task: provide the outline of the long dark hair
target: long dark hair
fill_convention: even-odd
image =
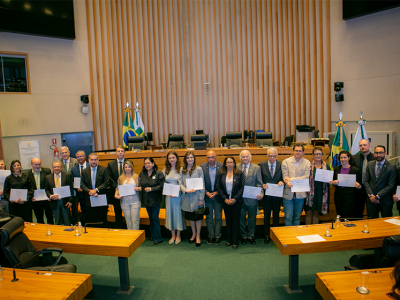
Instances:
[[[221,174],[225,174],[227,173],[227,169],[226,164],[227,159],[232,159],[234,162],[234,167],[233,172],[236,174],[238,174],[238,170],[236,166],[236,162],[233,156],[226,156],[224,160],[221,172]]]
[[[349,151],[345,150],[341,150],[338,155],[339,160],[340,162],[340,158],[342,154],[346,154],[350,159],[349,160],[349,164],[352,165],[353,163],[353,157]]]
[[[189,155],[193,155],[194,159],[193,165],[190,171],[189,170],[189,175],[191,175],[196,167],[196,158],[193,151],[187,151],[185,155],[183,160],[184,162],[184,164],[182,172],[183,174],[187,174],[188,170],[188,167],[187,158]]]
[[[165,164],[165,173],[168,174],[171,170],[171,164],[170,164],[168,159],[169,155],[173,155],[175,156],[177,161],[176,160],[175,170],[176,168],[177,172],[180,172],[181,164],[181,163],[180,159],[178,155],[175,151],[172,150],[167,153]]]
[[[145,157],[143,161],[144,163],[146,159],[147,160],[148,160],[152,163],[154,163],[153,171],[154,169],[155,171],[158,170],[158,166],[157,165],[152,157]],[[147,171],[144,165],[143,164],[142,171]]]
[[[14,173],[13,165],[18,162],[20,164],[21,168],[21,175],[22,173],[22,166],[21,162],[17,159],[15,161],[14,159],[11,163],[10,167],[11,173]]]
[[[395,283],[392,288],[392,291],[395,296],[397,296],[396,299],[400,299],[400,295],[395,291],[400,289],[400,261],[398,261],[395,265],[393,270],[391,274],[390,274],[392,279],[394,279]]]

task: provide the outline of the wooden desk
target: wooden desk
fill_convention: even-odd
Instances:
[[[333,300],[337,299],[346,300],[368,299],[374,300],[391,299],[385,295],[392,290],[393,283],[390,277],[390,274],[394,268],[382,268],[382,269],[359,270],[355,271],[344,271],[338,272],[316,273],[316,282],[315,287],[324,300]],[[359,274],[363,271],[374,271],[377,270],[383,273],[369,273],[369,284],[368,288],[371,293],[364,295],[360,294],[356,290],[359,284]]]
[[[65,231],[63,230],[70,227],[63,226],[29,223],[25,223],[26,225],[24,232],[37,249],[52,247],[56,247],[63,248],[64,252],[69,253],[108,256],[114,256],[118,257],[119,272],[120,278],[120,288],[119,293],[129,293],[134,289],[130,285],[128,259],[145,240],[145,232],[142,230],[119,230],[87,227],[87,234],[82,233],[80,237],[75,237],[73,231]],[[53,235],[46,237],[47,227],[48,225]]]
[[[307,226],[299,226],[277,227],[271,228],[271,238],[277,247],[283,255],[289,255],[289,285],[285,287],[288,292],[301,292],[298,282],[299,264],[299,254],[306,254],[350,250],[372,248],[380,248],[385,237],[400,234],[400,226],[395,225],[383,221],[389,218],[369,220],[369,233],[362,233],[363,221],[359,221],[351,222],[357,225],[356,227],[346,227],[342,226],[331,231],[332,237],[324,237],[326,226],[329,223]],[[317,233],[327,241],[308,243],[302,243],[296,236],[312,235]]]
[[[10,282],[13,278],[13,273],[11,268],[3,268],[4,272],[4,279],[0,283],[0,298],[9,300],[38,299],[46,299],[55,300],[59,299],[82,300],[92,289],[92,282],[90,274],[47,272],[40,272],[52,275],[41,275],[35,274],[39,271],[30,270],[16,269],[16,276],[19,280],[15,282]]]

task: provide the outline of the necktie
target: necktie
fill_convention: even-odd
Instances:
[[[243,176],[243,182],[245,182],[247,175],[247,168],[244,164],[243,166],[243,170],[242,168]]]
[[[83,166],[81,164],[80,169],[80,174],[82,177]]]
[[[92,168],[92,189],[95,189],[96,177],[96,168]]]
[[[379,163],[377,167],[376,176],[377,177],[378,177],[381,170],[381,164]]]
[[[274,175],[274,169],[273,171],[274,166],[272,163],[270,166],[270,173],[272,178]]]
[[[362,182],[364,185],[364,180],[367,166],[368,162],[367,158],[365,155],[362,169]]]
[[[121,176],[123,171],[122,162],[119,162],[119,175]]]
[[[64,161],[65,166],[65,170],[68,174],[68,161]]]
[[[56,175],[56,188],[60,187],[60,182],[59,175]]]

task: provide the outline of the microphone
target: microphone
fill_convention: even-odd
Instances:
[[[13,280],[10,282],[15,282],[19,280],[20,279],[16,278],[16,267],[22,264],[27,261],[28,261],[34,257],[42,253],[43,250],[47,250],[48,249],[44,249],[41,251],[37,251],[37,253],[25,260],[21,262],[14,266],[13,271]]]
[[[364,218],[339,218],[339,220],[364,220]],[[332,228],[329,229],[335,229],[334,226],[334,222],[338,219],[336,218],[332,220]],[[369,219],[369,217],[366,218]]]
[[[87,233],[86,229],[87,225],[100,225],[104,223],[102,222],[94,222],[92,223],[86,223],[84,227],[84,234],[86,234]]]

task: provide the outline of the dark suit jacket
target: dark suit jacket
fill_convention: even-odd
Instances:
[[[353,165],[359,169],[361,177],[361,181],[359,183],[362,184],[362,185],[364,189],[364,185],[362,183],[362,171],[364,159],[364,157],[360,152],[359,154],[355,154],[353,157],[353,160],[352,165]],[[370,152],[367,156],[367,160],[368,162],[373,161],[375,161],[375,158],[372,152]]]
[[[241,170],[238,170],[238,174],[233,173],[233,180],[232,193],[231,198],[235,199],[237,203],[241,203],[243,202],[242,193],[243,195],[244,185],[243,178]],[[221,198],[221,203],[224,203],[226,199],[229,199],[229,195],[227,194],[226,187],[226,173],[222,174],[220,173],[218,176],[217,186],[217,190]]]
[[[107,168],[99,165],[97,167],[95,187],[98,189],[98,194],[106,194],[109,186],[109,174]],[[81,180],[81,188],[85,194],[85,204],[90,207],[91,205],[90,203],[89,190],[92,190],[91,167],[87,167],[87,168],[83,170]]]
[[[53,188],[55,188],[54,173],[52,173],[46,176],[46,193],[49,198],[50,199],[50,195],[53,195]],[[71,178],[69,174],[64,172],[65,171],[61,171],[61,186],[69,186],[71,191],[71,195],[73,195],[73,191],[71,182]],[[58,200],[50,200],[50,204],[50,207],[54,210],[56,209],[57,205],[56,201],[60,201]],[[63,201],[63,205],[65,205],[69,202],[71,198],[70,197],[61,199],[59,199]]]
[[[73,166],[77,164],[78,164],[78,162],[76,158],[74,158],[70,157],[70,161],[68,174],[69,173],[70,173]],[[64,160],[62,158],[60,159],[61,163],[62,171],[66,172],[67,174],[66,165],[64,164]]]
[[[398,168],[397,169],[397,186],[400,186],[400,167]],[[400,211],[400,202],[399,200],[396,204],[398,210]],[[396,187],[393,192],[394,196],[396,193],[397,187]]]
[[[217,183],[219,174],[222,168],[222,163],[218,162],[216,162],[216,173],[214,185],[214,190],[211,189],[211,184],[209,170],[209,166],[208,162],[206,162],[200,165],[201,169],[202,168],[204,176],[205,190],[205,192],[212,192],[217,191]],[[219,202],[220,202],[221,198],[219,194],[213,198],[215,199],[215,200]],[[205,199],[206,201],[210,199],[205,195]]]
[[[393,192],[396,187],[396,167],[392,164],[385,160],[378,177],[375,176],[375,167],[376,161],[372,161],[368,163],[366,173],[364,180],[365,188],[368,195],[372,194],[376,196],[378,195],[380,199],[379,202],[383,204],[393,204]]]
[[[277,160],[276,163],[276,170],[275,168],[273,179],[272,177],[269,168],[268,164],[268,160],[259,163],[259,165],[261,169],[262,176],[262,180],[263,184],[269,184],[267,183],[277,184],[281,181],[283,181],[282,172],[282,162]],[[281,200],[282,198],[280,197],[264,196],[264,199],[270,200]]]
[[[356,190],[356,188],[354,187],[344,187],[344,188],[337,186],[335,189],[335,198],[341,196],[337,195],[340,188],[341,189],[340,191],[344,192],[348,197],[354,197],[355,200]],[[361,174],[358,168],[354,166],[351,165],[350,168],[349,174],[357,175],[356,176],[356,182],[360,183],[361,181]],[[334,168],[334,173],[333,180],[337,180],[341,170],[342,166],[341,165]]]
[[[71,168],[71,174],[70,172],[71,178],[71,183],[73,187],[74,182],[74,178],[76,177],[80,178],[81,177],[80,170],[80,165],[79,163],[75,165]],[[88,162],[86,162],[86,168],[88,168],[90,166]],[[78,193],[78,189],[73,189],[77,192],[75,193]],[[79,192],[82,193],[84,192]]]
[[[40,188],[42,189],[46,189],[47,179],[46,180],[47,175],[51,174],[51,170],[47,168],[42,168],[40,174]],[[31,183],[32,183],[33,190],[37,190],[37,185],[33,173],[32,169],[28,171],[27,170],[27,174]]]
[[[119,176],[118,167],[118,160],[116,159],[111,161],[110,161],[107,166],[108,172],[109,172],[110,194],[111,192],[114,196],[115,190],[118,186],[118,180]],[[127,162],[127,159],[124,159],[124,164],[126,160]]]

